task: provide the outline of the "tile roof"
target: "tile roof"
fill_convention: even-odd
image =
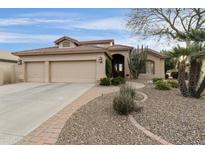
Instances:
[[[52,47],[45,48],[41,48],[29,50],[28,50],[17,52],[12,53],[17,56],[22,56],[39,55],[50,55],[61,54],[65,54],[82,53],[98,53],[103,52],[110,56],[110,55],[107,49],[102,47],[95,46],[91,46],[85,45],[87,46],[78,46],[70,48],[66,47],[62,47],[60,48],[56,46]]]
[[[0,51],[0,59],[2,60],[6,60],[17,61],[19,57],[12,55],[11,52],[5,51]]]
[[[130,46],[121,45],[117,44],[116,45],[110,46],[107,48],[109,51],[118,50],[131,50],[134,48]]]
[[[96,53],[103,52],[110,56],[109,50],[110,51],[129,51],[133,49],[133,47],[124,45],[116,44],[114,44],[114,40],[110,39],[106,40],[102,40],[84,41],[79,41],[74,39],[67,36],[64,36],[55,41],[55,44],[58,45],[61,41],[65,40],[69,40],[75,43],[76,43],[77,46],[75,47],[60,47],[56,46],[44,48],[40,48],[36,49],[22,51],[18,52],[14,52],[13,54],[17,56],[40,55],[59,54],[65,54],[84,53]],[[165,58],[165,56],[156,51],[152,50],[153,49],[148,49],[148,52],[151,54],[160,58]],[[97,44],[102,44],[109,43],[113,41],[113,45],[109,46],[97,46]]]
[[[113,39],[110,39],[106,40],[99,40],[85,41],[80,41],[81,46],[82,45],[86,45],[97,44],[103,44],[112,43],[110,42],[114,43],[114,40]]]

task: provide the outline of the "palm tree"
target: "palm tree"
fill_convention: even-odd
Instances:
[[[205,59],[205,49],[203,44],[205,40],[205,31],[203,30],[193,30],[187,35],[182,35],[178,38],[181,39],[185,39],[190,41],[191,42],[186,48],[180,47],[179,46],[175,48],[174,49],[169,55],[173,58],[177,59],[178,61],[179,76],[178,77],[180,88],[180,90],[183,96],[187,97],[188,96],[198,98],[200,97],[205,88],[205,75],[203,78],[202,74],[202,70],[201,72],[203,60]],[[189,77],[188,84],[186,84],[185,78],[185,73],[187,66],[188,63],[189,65]],[[201,80],[200,79],[202,78],[202,82],[200,82]]]
[[[188,89],[185,79],[186,79],[186,64],[188,60],[189,56],[189,50],[188,50],[185,48],[178,46],[179,47],[175,47],[172,52],[169,53],[169,57],[170,57],[177,61],[178,73],[178,77],[179,87],[182,95],[186,97],[189,96]]]

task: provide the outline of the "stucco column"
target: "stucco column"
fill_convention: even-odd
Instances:
[[[129,53],[125,53],[127,54],[124,54],[124,63],[125,71],[124,69],[125,73],[126,74],[124,74],[126,78],[130,78],[130,76],[126,76],[127,74],[130,75],[130,73],[128,63]]]
[[[96,60],[96,80],[100,80],[102,78],[106,77],[105,70],[105,59],[106,59],[104,55],[99,55]]]
[[[24,82],[27,82],[27,70],[26,66],[27,68],[27,63],[25,61],[23,64],[23,70],[24,78]]]
[[[49,83],[50,81],[50,66],[49,61],[45,61],[45,79],[44,79],[46,83]]]

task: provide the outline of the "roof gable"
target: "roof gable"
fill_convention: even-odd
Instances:
[[[70,41],[76,44],[76,45],[80,45],[80,42],[77,40],[67,36],[64,36],[60,38],[55,41],[54,43],[57,45],[62,42],[66,40],[69,41]]]

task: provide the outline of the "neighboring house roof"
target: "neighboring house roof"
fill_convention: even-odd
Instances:
[[[0,49],[0,61],[9,62],[17,62],[19,57],[12,55],[11,52],[7,51],[1,51]]]
[[[64,36],[60,38],[55,41],[54,43],[58,45],[59,43],[65,40],[71,41],[72,42],[78,45],[80,45],[80,42],[77,40],[67,36]]]

